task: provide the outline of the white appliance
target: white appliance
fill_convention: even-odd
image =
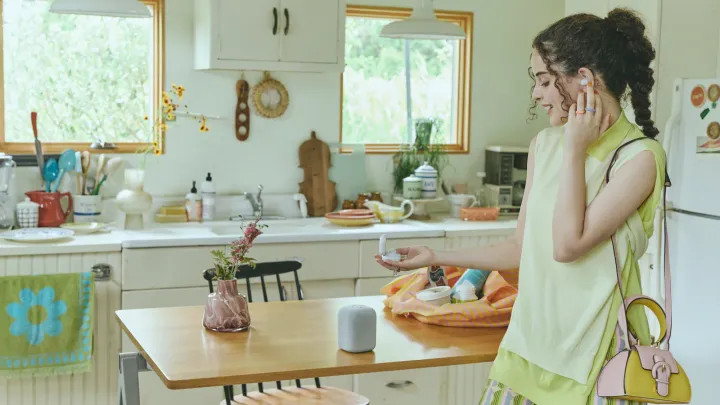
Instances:
[[[663,144],[668,156],[668,171],[672,185],[668,190],[667,204],[670,263],[672,267],[672,298],[673,322],[670,349],[687,372],[692,385],[692,405],[715,405],[719,403],[717,386],[720,379],[720,319],[717,314],[720,307],[720,106],[720,78],[707,79],[679,79],[674,83],[672,112],[667,124]],[[657,277],[662,277],[662,267],[658,267]]]

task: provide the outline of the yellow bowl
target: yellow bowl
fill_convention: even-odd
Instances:
[[[360,219],[346,218],[330,217],[326,217],[327,220],[332,223],[339,226],[351,227],[364,226],[371,225],[375,220],[375,218],[364,218]]]

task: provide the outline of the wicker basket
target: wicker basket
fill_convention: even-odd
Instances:
[[[468,221],[488,221],[497,219],[500,211],[498,207],[467,207],[460,209],[460,219]]]

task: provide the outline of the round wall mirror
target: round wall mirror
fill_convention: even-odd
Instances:
[[[268,118],[276,118],[284,114],[289,104],[289,96],[287,90],[284,85],[270,76],[269,72],[265,72],[263,80],[254,87],[253,94],[253,102],[255,109],[259,115]]]

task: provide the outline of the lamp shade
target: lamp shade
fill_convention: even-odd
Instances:
[[[380,36],[389,38],[412,39],[465,39],[466,35],[464,31],[459,25],[449,22],[441,21],[436,18],[432,4],[432,0],[419,0],[419,5],[415,7],[410,17],[404,20],[391,22],[382,28]]]

